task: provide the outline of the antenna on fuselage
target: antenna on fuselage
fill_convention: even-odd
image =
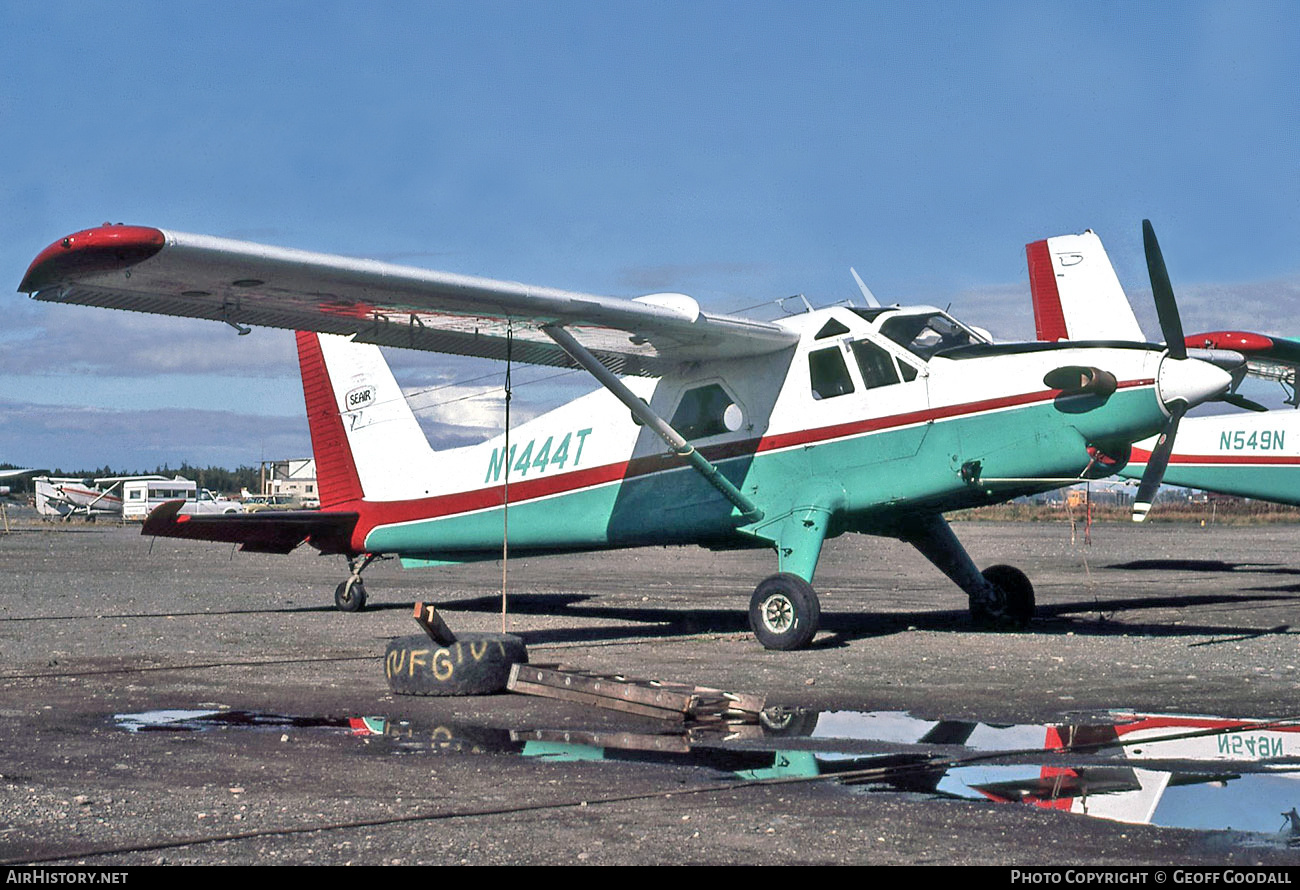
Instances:
[[[872,308],[880,308],[881,305],[853,267],[850,267],[850,271],[869,307]]]

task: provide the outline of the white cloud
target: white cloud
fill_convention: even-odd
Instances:
[[[5,335],[0,342],[0,374],[62,374],[77,373],[134,377],[158,374],[202,374],[219,373],[228,376],[264,376],[297,372],[294,338],[290,332],[260,328],[247,336],[239,336],[233,329],[213,321],[174,318],[86,307],[40,304],[7,319]]]

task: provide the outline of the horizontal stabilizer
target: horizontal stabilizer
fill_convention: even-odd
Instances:
[[[265,511],[248,514],[231,514],[191,515],[178,513],[185,503],[179,500],[166,502],[155,509],[147,518],[142,529],[143,535],[241,544],[241,551],[287,554],[304,542],[308,542],[324,554],[355,554],[350,542],[351,535],[360,515],[354,512],[302,511]]]

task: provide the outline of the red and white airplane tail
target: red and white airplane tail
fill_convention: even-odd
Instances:
[[[364,502],[396,501],[409,496],[414,482],[417,492],[428,488],[434,476],[435,453],[405,399],[377,345],[353,343],[349,337],[297,331],[297,346],[309,427],[316,464],[320,510],[257,513],[218,517],[178,515],[179,503],[162,505],[145,520],[144,534],[238,543],[248,551],[286,553],[306,541],[324,552],[356,556],[364,552],[364,532],[357,525],[367,508]]]
[[[363,498],[383,501],[409,496],[412,480],[432,470],[434,452],[377,346],[352,342],[348,337],[297,331],[297,346],[322,510],[355,508]]]
[[[1028,244],[1026,248],[1037,335],[1043,341],[1072,340],[1115,340],[1146,342],[1146,337],[1142,332],[1099,237],[1090,230],[1080,234],[1057,236]]]

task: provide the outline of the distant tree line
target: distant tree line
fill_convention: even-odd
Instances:
[[[53,468],[46,474],[31,474],[89,479],[102,477],[119,476],[161,475],[169,478],[179,475],[196,482],[199,487],[222,493],[238,493],[243,487],[255,492],[260,491],[261,479],[261,468],[252,466],[242,466],[232,470],[221,467],[198,467],[183,462],[179,467],[173,468],[166,464],[154,469],[133,469],[113,468],[107,465],[98,468],[65,470],[61,468]],[[30,492],[34,488],[30,474],[3,482],[16,492]],[[0,469],[18,469],[16,464],[0,464]]]

